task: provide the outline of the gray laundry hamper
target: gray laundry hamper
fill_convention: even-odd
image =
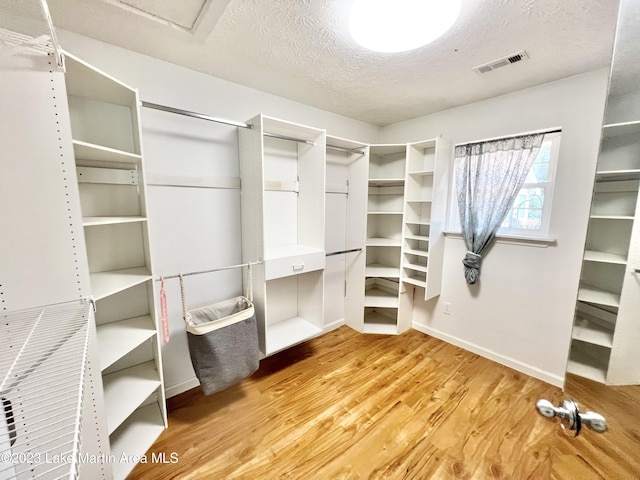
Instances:
[[[187,311],[182,275],[180,277],[184,319],[186,326],[189,350],[193,368],[205,395],[213,394],[237,383],[253,374],[259,368],[259,350],[256,318],[254,305],[250,299],[242,296]],[[249,296],[251,298],[251,276],[249,267]]]

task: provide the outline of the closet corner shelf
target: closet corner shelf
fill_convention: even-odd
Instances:
[[[397,327],[396,320],[374,311],[366,314],[364,318],[364,325],[363,329],[364,333],[373,334],[390,334],[392,335],[397,334]]]
[[[430,240],[428,236],[420,235],[405,235],[405,239],[412,240],[422,241],[427,242]]]
[[[397,294],[395,294],[376,288],[370,288],[365,291],[365,299],[364,306],[367,307],[390,308],[398,308],[399,303]]]
[[[153,278],[148,268],[144,267],[137,267],[126,269],[94,273],[90,274],[90,282],[94,298],[94,300],[99,300],[113,294],[142,283]]]
[[[640,179],[640,169],[627,169],[623,170],[609,170],[597,171],[596,174],[597,179],[603,181],[631,180],[636,180]]]
[[[412,270],[421,272],[426,273],[428,272],[428,267],[425,265],[415,264],[409,263],[405,263],[404,265],[403,263],[403,268],[411,269]]]
[[[74,153],[76,161],[81,160],[100,161],[122,163],[138,163],[141,159],[141,155],[129,152],[119,150],[78,140],[73,140]]]
[[[598,325],[587,320],[578,318],[573,328],[572,335],[573,339],[596,345],[599,345],[608,348],[612,348],[613,336],[613,329]]]
[[[369,186],[404,186],[404,178],[383,178],[377,179],[369,178]]]
[[[620,301],[620,294],[600,289],[587,285],[582,285],[579,289],[578,296],[578,300],[585,302],[615,307],[619,307]]]
[[[156,333],[151,316],[146,315],[99,325],[96,327],[100,369],[104,370],[148,339],[152,338]]]
[[[583,257],[584,261],[596,262],[616,264],[620,264],[624,265],[627,263],[627,259],[625,255],[596,251],[590,250],[586,250]]]
[[[407,199],[406,202],[409,203],[432,203],[432,199]]]
[[[400,270],[398,267],[380,264],[378,263],[374,263],[366,265],[365,270],[365,276],[368,277],[396,278],[400,278]]]
[[[115,431],[161,384],[159,375],[154,361],[150,361],[103,376],[107,427],[109,435]]]
[[[591,215],[590,217],[591,219],[612,220],[634,220],[634,216],[624,215]]]
[[[408,175],[415,176],[430,176],[434,175],[434,171],[432,170],[425,170],[423,171],[414,171],[408,172]]]
[[[114,224],[132,223],[139,222],[143,222],[147,221],[147,217],[135,216],[94,216],[92,217],[83,217],[83,226],[87,227]]]
[[[630,135],[640,133],[640,121],[633,121],[629,122],[625,122],[608,124],[603,125],[603,138],[610,138],[619,136]]]
[[[267,326],[266,337],[266,355],[271,355],[291,346],[302,342],[322,333],[323,329],[298,316],[297,316]]]
[[[159,407],[158,403],[154,402],[135,411],[111,436],[111,452],[118,461],[124,453],[128,458],[145,454],[164,429],[164,423],[162,413]],[[132,471],[137,464],[137,462],[130,463],[117,461],[113,464],[114,476],[115,480],[122,480]]]
[[[432,223],[428,220],[405,220],[405,223],[409,225],[426,226],[430,226],[431,224]]]
[[[367,211],[368,215],[401,215],[404,213],[401,211]]]
[[[404,276],[402,280],[403,282],[411,284],[426,289],[426,281],[419,278],[409,277],[411,276]]]
[[[587,363],[582,363],[578,361],[570,359],[567,365],[567,373],[573,374],[601,383],[605,383],[606,379],[606,370],[600,367],[591,365]]]
[[[377,237],[375,238],[368,238],[366,241],[366,246],[378,246],[399,247],[402,245],[401,239],[394,239]]]
[[[423,257],[427,257],[429,256],[429,252],[427,251],[418,250],[414,249],[405,249],[404,252],[405,254],[409,254]]]
[[[305,245],[297,244],[293,245],[287,245],[271,247],[265,247],[265,260],[269,260],[289,257],[293,257],[301,255],[316,254],[320,254],[325,255],[325,251],[322,249]]]

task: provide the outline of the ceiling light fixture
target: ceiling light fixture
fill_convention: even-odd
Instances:
[[[350,15],[350,29],[352,37],[362,46],[373,51],[389,53],[411,50],[429,43],[441,36],[452,26],[458,16],[461,6],[461,0],[354,0]]]

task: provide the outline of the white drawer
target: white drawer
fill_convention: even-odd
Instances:
[[[269,259],[265,260],[265,279],[270,280],[298,274],[305,273],[325,268],[325,253],[322,251]]]

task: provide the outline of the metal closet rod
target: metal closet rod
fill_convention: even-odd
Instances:
[[[185,273],[168,276],[162,276],[154,280],[159,281],[187,276],[196,275],[221,271],[226,270],[246,267],[252,265],[262,264],[264,260],[260,259],[258,261],[229,266],[211,269],[199,271]]]
[[[229,125],[241,128],[251,129],[252,125],[246,123],[223,119],[204,114],[153,103],[144,101],[140,101],[142,106],[148,108],[199,119]],[[264,132],[264,136],[313,145],[315,145],[314,141]],[[328,145],[327,148],[344,151],[352,153],[364,154],[363,151]]]

